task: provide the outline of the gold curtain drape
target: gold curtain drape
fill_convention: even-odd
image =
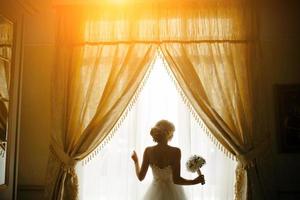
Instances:
[[[156,45],[148,44],[112,44],[104,45],[72,44],[65,41],[58,42],[56,64],[53,71],[52,106],[52,125],[53,129],[51,137],[50,155],[48,166],[46,199],[77,199],[77,178],[74,168],[77,162],[87,156],[93,149],[99,145],[112,129],[128,105],[148,69],[149,64],[153,56]],[[70,21],[63,21],[59,24],[63,27]],[[71,32],[64,32],[65,35]]]
[[[153,57],[155,50],[160,47],[170,66],[171,70],[194,109],[203,120],[210,131],[222,146],[235,155],[239,162],[237,172],[236,199],[247,199],[251,188],[249,184],[251,177],[247,177],[251,161],[258,154],[253,142],[252,99],[251,69],[256,40],[256,31],[255,16],[253,12],[253,2],[245,0],[224,0],[174,1],[162,0],[143,2],[131,0],[126,3],[110,3],[106,1],[100,5],[93,6],[83,5],[61,5],[56,8],[58,17],[57,60],[53,75],[53,130],[51,140],[51,152],[49,161],[47,194],[48,199],[76,199],[76,176],[74,169],[76,162],[83,159],[98,145],[106,138],[126,108],[146,73],[149,63]]]
[[[252,90],[249,84],[250,78],[248,73],[251,66],[249,62],[252,53],[251,46],[247,42],[235,44],[227,43],[204,43],[182,44],[162,44],[162,50],[175,76],[188,99],[197,113],[204,122],[210,131],[221,144],[235,156],[242,156],[253,148],[252,127],[252,104],[250,91]],[[246,184],[242,182],[246,180],[246,171],[242,168],[246,163],[240,161],[237,169],[236,192],[236,198],[241,200],[244,195]]]

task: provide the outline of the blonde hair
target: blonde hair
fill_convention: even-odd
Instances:
[[[175,127],[172,123],[167,120],[161,120],[157,122],[155,126],[151,129],[150,134],[155,142],[159,143],[164,141],[168,141],[172,139],[174,131],[175,131]]]

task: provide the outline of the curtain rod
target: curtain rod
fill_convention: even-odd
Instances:
[[[83,5],[92,6],[128,6],[139,5],[137,6],[165,5],[171,7],[175,5],[180,6],[198,6],[200,7],[204,5],[228,5],[240,3],[240,2],[233,0],[222,0],[224,1],[216,0],[151,0],[146,1],[144,0],[130,0],[122,1],[102,0],[103,1],[95,0],[76,0],[78,1],[70,0],[53,0],[52,2],[52,6],[56,7],[57,6],[85,6]]]
[[[90,42],[86,42],[74,43],[72,44],[76,46],[87,45],[92,45],[90,46],[97,45],[106,44],[106,45],[125,44],[141,43],[148,44],[155,44],[174,43],[188,44],[193,43],[253,43],[257,41],[258,40],[187,40],[183,41],[179,40],[161,40],[163,41],[153,40],[146,41],[138,40],[133,40],[131,41],[108,41]]]

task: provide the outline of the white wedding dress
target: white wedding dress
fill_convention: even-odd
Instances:
[[[172,175],[172,168],[173,167],[169,166],[162,168],[160,168],[155,165],[150,165],[152,170],[153,176],[153,180],[143,199],[144,200],[185,200],[187,199],[184,193],[182,186],[174,184],[173,182]]]

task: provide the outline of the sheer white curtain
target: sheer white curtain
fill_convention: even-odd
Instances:
[[[140,200],[152,179],[152,175],[150,167],[144,182],[139,182],[135,175],[134,167],[130,157],[132,150],[136,150],[140,159],[146,146],[155,145],[149,133],[152,126],[160,119],[166,119],[171,121],[175,124],[176,130],[173,138],[170,144],[181,148],[182,152],[181,170],[182,176],[189,178],[193,178],[197,175],[187,172],[185,165],[186,160],[193,154],[199,154],[206,158],[207,164],[203,167],[202,171],[206,179],[206,185],[185,186],[184,188],[189,200],[230,200],[234,199],[234,182],[236,162],[225,156],[210,140],[193,117],[187,106],[183,101],[172,80],[168,74],[162,57],[157,55],[153,63],[152,70],[148,79],[136,102],[115,135],[107,145],[100,151],[98,155],[91,160],[85,165],[78,165],[77,169],[79,176],[80,200],[126,200]]]

